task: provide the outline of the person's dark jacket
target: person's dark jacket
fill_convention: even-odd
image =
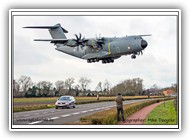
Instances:
[[[121,95],[118,95],[116,99],[117,108],[118,107],[123,107],[123,102],[124,100]]]

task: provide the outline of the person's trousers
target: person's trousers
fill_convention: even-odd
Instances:
[[[121,114],[122,121],[125,121],[124,116],[124,114],[123,107],[117,107],[117,121],[120,121],[121,119],[120,118],[120,114]]]

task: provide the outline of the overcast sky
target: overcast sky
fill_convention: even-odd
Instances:
[[[157,84],[160,87],[170,86],[172,83],[176,83],[177,71],[177,20],[176,16],[14,16],[14,79],[18,79],[22,75],[30,76],[33,82],[38,82],[44,80],[50,81],[54,83],[58,80],[64,80],[70,77],[75,78],[75,84],[78,84],[79,77],[86,77],[92,80],[90,87],[93,91],[94,90],[99,81],[103,82],[107,79],[111,84],[113,86],[126,79],[139,78],[143,79],[144,88],[150,88],[153,84]],[[90,64],[86,62],[86,60],[81,59],[56,51],[54,44],[50,44],[49,42],[36,42],[32,39],[50,39],[51,37],[48,30],[24,29],[23,26],[40,25],[54,25],[59,23],[69,32],[66,34],[67,38],[74,38],[74,34],[78,34],[81,33],[86,38],[101,34],[102,37],[121,37],[127,35],[152,34],[152,36],[143,38],[148,42],[148,47],[143,51],[143,55],[138,56],[135,60],[131,59],[131,56],[123,56],[115,61],[113,64],[92,63]]]

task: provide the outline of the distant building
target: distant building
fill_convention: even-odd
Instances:
[[[175,92],[175,91],[171,89],[166,89],[168,90],[164,90],[163,93],[165,96],[170,96],[176,93]]]

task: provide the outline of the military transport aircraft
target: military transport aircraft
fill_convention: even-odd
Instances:
[[[67,54],[83,59],[86,59],[88,63],[97,62],[101,60],[103,64],[108,63],[113,63],[115,59],[119,58],[123,55],[130,55],[131,53],[131,59],[135,59],[137,54],[138,55],[143,54],[142,50],[144,50],[147,46],[148,45],[146,41],[141,37],[146,36],[151,36],[149,35],[137,35],[121,37],[100,37],[84,39],[86,38],[82,36],[80,32],[79,35],[75,34],[76,39],[67,39],[64,33],[68,33],[69,32],[65,29],[58,23],[59,24],[57,24],[53,26],[34,26],[22,27],[25,28],[46,29],[49,29],[49,31],[52,37],[52,39],[34,39],[34,41],[49,41],[50,43],[54,43],[55,46],[56,44],[56,50],[60,51]]]

